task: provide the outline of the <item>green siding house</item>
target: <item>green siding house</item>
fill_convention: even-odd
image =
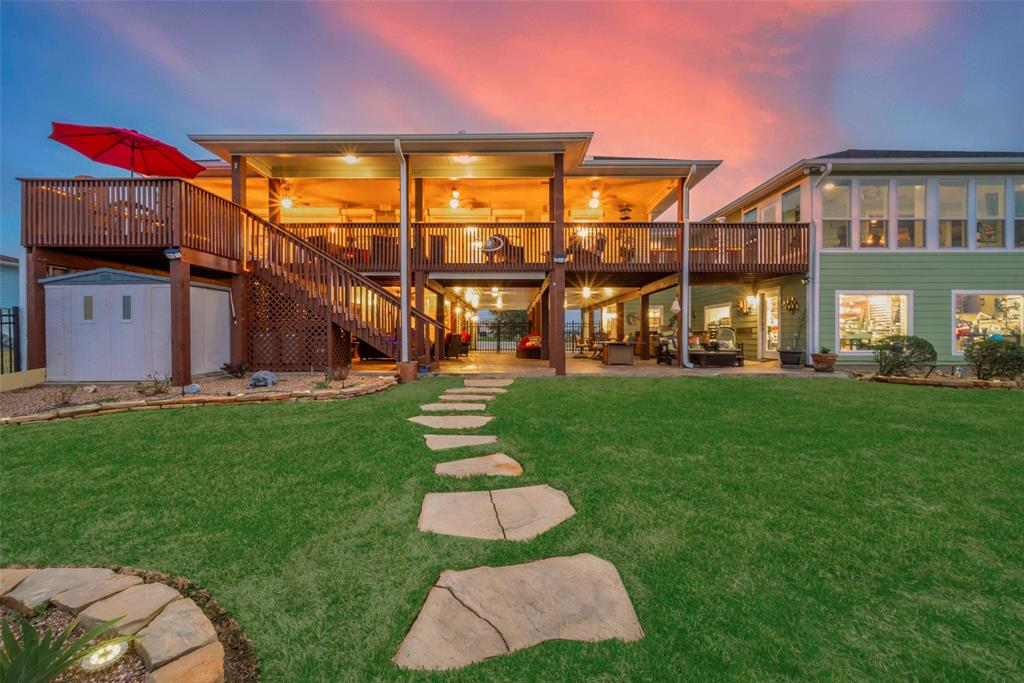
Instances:
[[[943,364],[959,364],[964,350],[974,339],[995,336],[1024,344],[1024,152],[937,152],[878,150],[848,150],[800,161],[704,219],[751,222],[808,222],[812,231],[812,252],[808,276],[747,284],[693,288],[691,328],[703,326],[707,315],[728,315],[750,358],[772,358],[776,346],[816,350],[823,346],[838,352],[840,364],[870,364],[872,346],[880,339],[897,334],[911,334],[929,339]],[[778,310],[776,293],[787,305]]]

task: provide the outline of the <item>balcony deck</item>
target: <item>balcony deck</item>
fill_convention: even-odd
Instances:
[[[157,251],[171,247],[186,248],[234,261],[244,260],[244,222],[237,206],[225,201],[199,201],[203,190],[179,179],[148,178],[111,180],[75,179],[23,180],[22,241],[25,246],[112,252]],[[438,273],[486,274],[548,271],[555,265],[551,249],[553,222],[464,224],[419,222],[411,225],[412,264],[415,269]],[[808,267],[808,224],[690,223],[690,273],[698,278],[761,277],[805,273]],[[565,223],[566,270],[571,274],[596,273],[642,276],[677,272],[681,269],[680,246],[682,224],[659,222],[622,222],[614,223]],[[362,273],[396,273],[399,269],[399,223],[318,223],[281,226]]]

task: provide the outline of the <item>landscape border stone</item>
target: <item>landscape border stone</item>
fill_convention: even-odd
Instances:
[[[49,410],[28,415],[0,418],[0,427],[15,426],[26,423],[87,417],[102,415],[158,409],[195,408],[211,404],[284,402],[304,402],[312,400],[344,400],[380,392],[397,384],[396,377],[384,377],[374,383],[341,389],[315,390],[301,390],[289,392],[272,392],[226,396],[189,396],[87,404]]]
[[[866,375],[858,379],[882,383],[953,388],[1013,389],[1024,389],[1024,380],[987,380],[974,378],[940,377],[915,377],[872,375]]]

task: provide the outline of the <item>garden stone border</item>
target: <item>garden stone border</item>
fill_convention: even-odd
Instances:
[[[215,404],[259,403],[281,401],[294,403],[324,400],[343,400],[384,391],[397,383],[397,377],[384,377],[373,383],[343,389],[305,390],[286,392],[270,392],[221,396],[214,395],[180,396],[85,404],[60,408],[22,416],[0,418],[0,427],[17,425],[34,422],[160,409],[192,408]]]
[[[87,565],[61,565],[68,568],[91,568],[110,569],[116,575],[138,577],[146,584],[157,583],[163,584],[177,591],[181,596],[170,604],[190,599],[196,604],[208,620],[216,633],[216,641],[224,648],[224,682],[229,683],[259,683],[261,679],[260,663],[252,642],[231,614],[221,606],[209,591],[186,578],[154,571],[114,564],[105,566]],[[32,567],[24,565],[6,565],[1,568],[5,573],[14,570],[30,570],[34,572],[48,567]],[[10,586],[5,586],[5,594],[16,588],[27,576],[23,576]],[[193,650],[173,661],[185,659],[197,650]]]
[[[884,383],[955,388],[1013,389],[1024,389],[1024,380],[988,380],[973,378],[927,377],[914,377],[871,375],[866,375],[857,379],[864,381],[870,381]]]

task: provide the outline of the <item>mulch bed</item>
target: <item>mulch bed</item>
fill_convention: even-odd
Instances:
[[[212,623],[225,652],[225,663],[224,674],[226,683],[256,683],[261,680],[259,661],[252,643],[235,620],[206,589],[185,578],[158,572],[117,565],[108,565],[110,569],[118,573],[141,577],[145,583],[159,582],[176,589],[182,596],[193,600]],[[98,683],[132,683],[145,680],[148,674],[143,663],[132,649],[114,668],[88,675],[76,668],[59,681],[86,681]],[[55,633],[63,630],[74,618],[72,614],[51,606],[47,611],[32,621],[38,626],[44,626]],[[0,616],[5,622],[14,618],[15,612],[6,607],[0,607]],[[15,619],[13,631],[20,636]],[[79,628],[75,634],[80,636],[84,631]]]

